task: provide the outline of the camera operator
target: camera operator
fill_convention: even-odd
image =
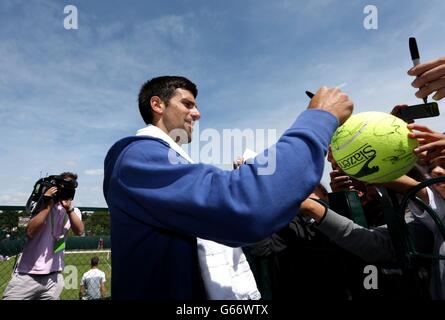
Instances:
[[[42,196],[40,204],[32,215],[26,229],[27,239],[22,255],[11,280],[5,290],[3,300],[28,300],[32,299],[47,300],[58,300],[64,286],[62,271],[64,267],[64,256],[65,240],[70,227],[76,235],[82,235],[84,228],[81,218],[81,213],[79,209],[72,207],[72,202],[77,184],[77,175],[70,172],[60,174],[59,180],[55,180]]]

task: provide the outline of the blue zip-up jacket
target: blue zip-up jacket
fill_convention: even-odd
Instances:
[[[197,237],[236,247],[260,241],[288,224],[295,216],[300,204],[310,193],[320,181],[324,166],[324,160],[331,137],[338,125],[338,119],[326,110],[305,110],[275,144],[276,166],[273,174],[259,175],[259,168],[265,168],[255,158],[254,163],[241,166],[239,170],[225,171],[210,165],[182,163],[173,165],[168,157],[171,150],[166,142],[153,137],[141,136],[124,138],[112,146],[105,159],[104,193],[111,215],[111,243],[113,252],[112,267],[112,299],[205,299],[206,295],[200,275],[197,253]],[[271,155],[273,149],[263,151],[267,155]]]

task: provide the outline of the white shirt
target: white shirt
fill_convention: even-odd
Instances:
[[[93,268],[83,274],[81,281],[81,285],[85,288],[85,295],[81,299],[85,300],[99,299],[102,298],[100,287],[101,289],[101,284],[106,282],[105,273],[97,268]]]

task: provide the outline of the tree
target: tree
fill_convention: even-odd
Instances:
[[[85,225],[86,234],[89,235],[109,235],[110,233],[110,224],[109,213],[105,211],[98,211],[96,212],[95,212],[86,220]]]
[[[20,211],[12,210],[11,211],[7,210],[9,211],[4,211],[0,212],[0,231],[5,237],[7,233],[8,234],[11,235],[12,233],[17,231],[19,221]]]

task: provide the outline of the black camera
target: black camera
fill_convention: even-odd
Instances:
[[[65,179],[59,175],[53,175],[43,179],[43,184],[47,187],[43,194],[47,190],[52,187],[56,187],[58,190],[56,194],[53,197],[55,201],[74,199],[75,191],[78,185],[77,181],[69,179]]]
[[[74,199],[75,191],[78,185],[77,181],[70,179],[65,179],[59,175],[52,175],[47,177],[39,179],[35,184],[32,192],[28,200],[26,205],[26,209],[29,214],[34,214],[38,212],[45,206],[45,202],[44,195],[46,191],[52,187],[57,187],[57,193],[53,196],[53,200],[57,202],[61,200],[65,200]]]

